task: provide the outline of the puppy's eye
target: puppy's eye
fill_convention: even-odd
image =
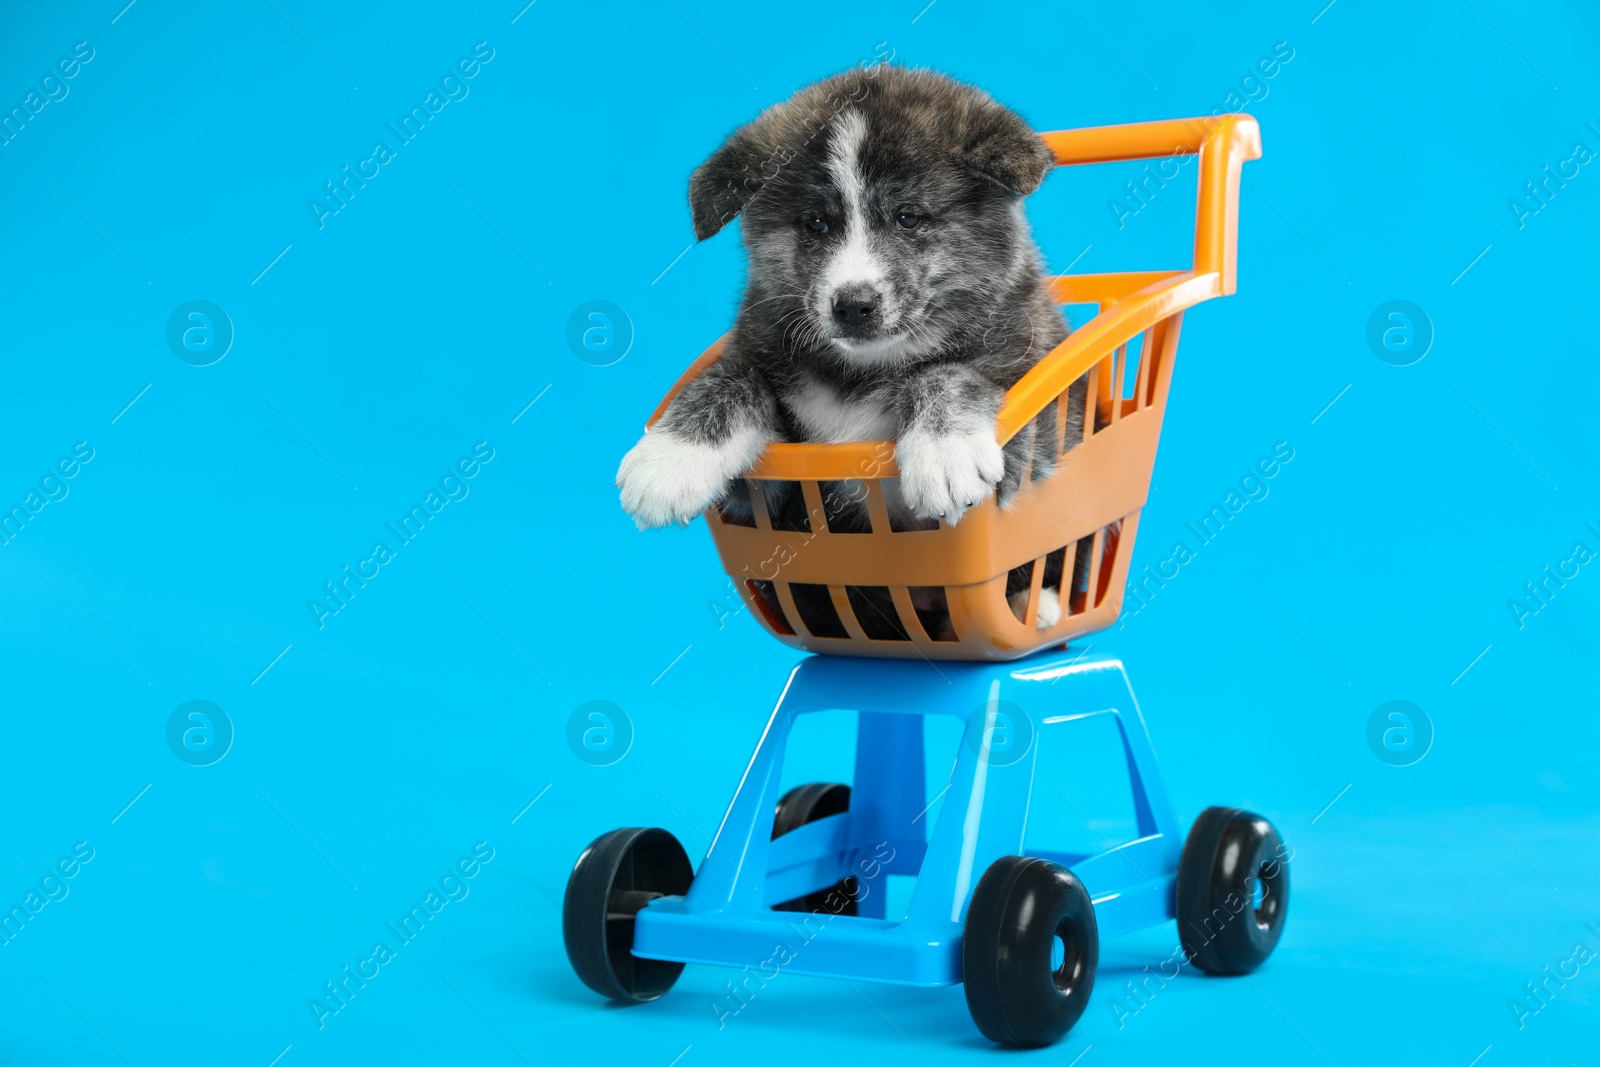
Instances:
[[[828,231],[828,225],[825,219],[819,216],[814,216],[806,222],[807,228],[816,233],[824,233]]]
[[[921,221],[921,217],[913,213],[906,211],[900,211],[896,217],[896,223],[899,228],[908,230],[915,229]]]

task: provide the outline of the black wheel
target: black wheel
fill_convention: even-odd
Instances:
[[[999,859],[987,869],[974,892],[966,918],[962,951],[963,977],[968,1008],[979,1030],[991,1040],[1004,1045],[1031,1047],[1048,1045],[1060,1039],[1083,1014],[1091,994],[1098,963],[1098,933],[1092,903],[1082,883],[1067,868],[1047,860],[1012,856]]]
[[[1282,935],[1289,902],[1288,853],[1276,828],[1266,818],[1237,808],[1209,807],[1197,817],[1184,845],[1177,878],[1176,909],[1181,943],[1189,960],[1202,970],[1215,975],[1237,975],[1252,972],[1270,955]]]
[[[612,831],[596,839],[578,858],[567,885],[563,909],[563,933],[567,954],[575,972],[588,987],[603,995],[623,1002],[640,1003],[658,999],[675,983],[684,964],[632,956],[636,913],[656,897],[686,894],[694,876],[690,862],[678,839],[663,829],[631,828]]]
[[[834,783],[812,783],[790,789],[781,797],[777,806],[772,836],[775,839],[804,825],[848,810],[851,792],[850,786]],[[821,912],[838,915],[858,915],[857,894],[859,885],[853,877],[847,877],[834,885],[774,906],[774,910],[814,913]]]

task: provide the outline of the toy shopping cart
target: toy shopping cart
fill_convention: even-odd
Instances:
[[[1287,849],[1268,820],[1236,808],[1208,807],[1184,837],[1162,783],[1140,711],[1120,660],[1064,651],[1063,644],[1115,622],[1152,469],[1184,310],[1235,290],[1236,219],[1241,165],[1260,156],[1259,127],[1248,115],[1224,116],[1044,133],[1058,166],[1197,155],[1198,196],[1193,267],[1175,270],[1050,278],[1058,301],[1099,305],[1094,316],[1010,388],[998,416],[998,440],[1006,442],[1072,388],[1087,388],[1082,433],[1067,439],[1064,402],[1056,405],[1061,453],[1054,473],[1024,485],[1007,511],[988,499],[957,524],[904,530],[890,521],[883,482],[896,476],[892,442],[772,445],[744,481],[755,517],[748,526],[713,509],[706,517],[726,570],[760,624],[784,643],[813,653],[793,671],[698,873],[679,842],[664,829],[621,829],[601,836],[578,858],[566,891],[563,932],[570,961],[586,985],[621,1002],[658,999],[690,961],[744,969],[742,982],[765,984],[780,971],[931,986],[962,983],[977,1028],[1000,1044],[1039,1045],[1058,1040],[1083,1013],[1093,985],[1100,941],[1175,918],[1187,960],[1210,974],[1245,974],[1268,957],[1283,931],[1288,895]],[[1125,756],[1135,824],[1130,838],[1091,853],[1054,852],[1037,844],[1029,798],[1044,774],[1037,737],[1109,718]],[[779,789],[785,745],[799,716],[838,708],[857,713],[854,781]],[[954,716],[963,731],[946,791],[930,798],[925,782],[925,718]],[[863,495],[871,530],[829,531],[831,482]],[[805,516],[768,509],[765,485],[798,482]],[[884,874],[917,876],[904,915],[887,914]],[[1047,574],[1059,576],[1060,620],[1041,630],[1037,622]],[[720,357],[720,341],[687,370],[674,392]],[[1007,594],[1008,574],[1023,567],[1030,579],[1025,598]]]

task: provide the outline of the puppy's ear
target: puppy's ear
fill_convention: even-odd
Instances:
[[[719,232],[726,224],[741,213],[775,171],[774,151],[769,144],[774,115],[769,111],[731,135],[717,151],[694,171],[690,179],[689,196],[694,232],[698,240],[704,240]]]
[[[969,172],[995,183],[1016,195],[1029,195],[1038,188],[1054,162],[1052,154],[1039,136],[1013,111],[991,100],[986,100],[969,115],[961,162]]]

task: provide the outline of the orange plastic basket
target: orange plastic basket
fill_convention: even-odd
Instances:
[[[991,499],[969,510],[956,526],[892,531],[881,482],[898,474],[892,441],[771,445],[746,477],[755,516],[754,527],[727,522],[715,507],[705,515],[725,568],[761,625],[786,644],[813,652],[866,656],[964,660],[1008,660],[1103,629],[1117,619],[1141,509],[1146,502],[1183,314],[1191,306],[1235,291],[1236,216],[1242,163],[1261,156],[1258,124],[1244,114],[1061,131],[1042,135],[1060,166],[1198,154],[1198,199],[1193,266],[1186,270],[1077,275],[1048,278],[1053,295],[1063,304],[1096,304],[1099,310],[1009,389],[997,418],[997,439],[1004,444],[1083,377],[1091,404],[1080,439],[1065,440],[1065,401],[1056,408],[1063,453],[1051,477],[1026,478],[1007,510]],[[857,483],[865,497],[871,532],[829,533],[820,482]],[[775,529],[761,486],[774,481],[798,482],[806,507],[805,529]],[[1054,552],[1062,563],[1061,618],[1046,630],[1036,625],[1046,561]],[[1020,618],[1005,594],[1009,571],[1031,564],[1031,586]],[[720,339],[685,372],[649,420],[654,425],[677,392],[721,355]],[[796,607],[796,585],[807,586],[808,604],[832,604],[823,625]],[[937,625],[926,618],[943,594]],[[890,603],[897,619],[881,618]]]

